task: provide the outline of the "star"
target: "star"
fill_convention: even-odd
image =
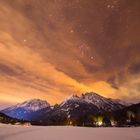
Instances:
[[[70,33],[74,33],[74,30],[70,30]]]
[[[92,61],[94,58],[93,56],[90,57]]]

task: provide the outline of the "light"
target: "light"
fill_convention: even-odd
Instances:
[[[117,122],[112,120],[111,121],[111,126],[117,126]]]
[[[72,121],[70,121],[69,124],[72,125]]]
[[[97,121],[97,126],[102,126],[103,124],[103,122],[99,121],[98,123]]]
[[[103,117],[101,116],[94,116],[93,119],[93,123],[97,126],[102,126],[103,124]]]
[[[103,123],[102,122],[98,122],[98,125],[101,126],[102,126]]]

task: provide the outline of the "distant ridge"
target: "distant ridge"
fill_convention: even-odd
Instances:
[[[81,96],[74,95],[70,96],[61,103],[58,105],[52,106],[46,101],[38,99],[34,99],[28,100],[20,104],[15,105],[5,109],[1,111],[3,113],[11,117],[23,120],[35,121],[47,119],[58,115],[64,118],[68,118],[76,116],[80,116],[90,114],[95,114],[100,113],[106,111],[114,111],[120,109],[121,109],[127,106],[127,104],[119,100],[109,99],[111,98],[106,98],[93,92],[89,92],[89,93],[82,94]]]

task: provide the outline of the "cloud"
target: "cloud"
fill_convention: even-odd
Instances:
[[[42,58],[38,53],[27,47],[20,46],[11,36],[6,34],[5,37],[6,38],[8,43],[2,44],[1,43],[0,52],[2,54],[0,59],[4,64],[0,64],[1,72],[3,73],[0,78],[4,78],[7,83],[7,86],[5,85],[8,89],[8,95],[9,91],[12,93],[16,91],[16,93],[19,92],[19,94],[27,95],[28,94],[29,97],[34,97],[34,91],[38,92],[38,93],[42,94],[37,96],[40,97],[47,96],[49,95],[46,95],[51,93],[52,98],[55,94],[55,96],[61,96],[64,94],[76,92],[84,92],[91,89],[85,85],[78,82],[74,79],[73,79],[64,73],[58,70],[48,62],[43,60]],[[15,82],[14,86],[15,90],[11,91],[14,90],[8,86],[13,86],[12,82]],[[3,88],[2,84],[0,88]],[[19,87],[20,91],[17,91]],[[23,93],[25,90],[27,93]],[[4,32],[3,34],[3,39],[4,37]],[[63,91],[68,91],[66,93]],[[8,59],[11,58],[13,59]],[[61,93],[62,90],[63,92]]]
[[[140,63],[135,63],[137,64],[132,64],[129,68],[130,73],[135,74],[139,74],[140,72]]]
[[[103,1],[93,1],[89,0],[73,1],[56,0],[48,1],[44,0],[40,1],[26,0],[7,0],[9,1],[1,0],[0,11],[0,62],[0,87],[3,100],[12,96],[15,96],[10,100],[19,101],[34,97],[46,99],[51,103],[60,102],[67,96],[75,93],[80,94],[87,91],[95,91],[107,97],[121,98],[125,97],[129,99],[140,96],[138,86],[134,86],[134,76],[139,77],[139,50],[140,43],[138,34],[140,29],[139,26],[140,20],[136,17],[140,14],[139,9],[139,1],[131,2],[118,0],[115,4],[112,0],[107,2]],[[113,6],[113,8],[108,8],[108,4]],[[130,89],[132,94],[129,94]]]

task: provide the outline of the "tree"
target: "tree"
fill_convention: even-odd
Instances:
[[[108,127],[111,126],[111,122],[109,117],[105,116],[103,119],[103,125]]]

